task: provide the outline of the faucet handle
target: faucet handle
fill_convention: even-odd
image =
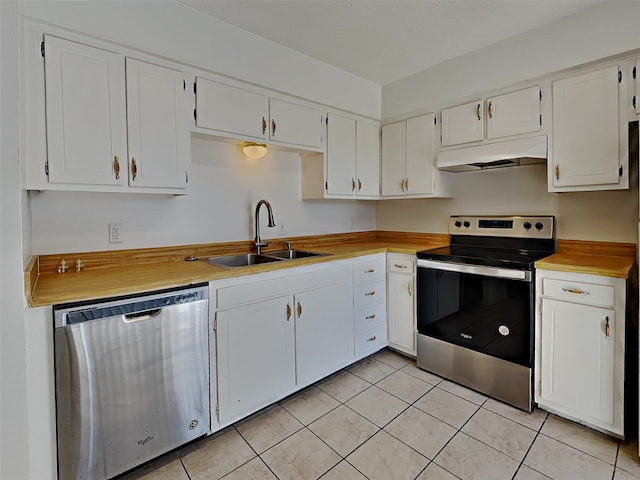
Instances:
[[[291,251],[292,249],[292,247],[291,242],[285,242],[285,247],[286,245],[287,250]]]

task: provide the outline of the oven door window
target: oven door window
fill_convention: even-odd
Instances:
[[[428,268],[417,268],[417,286],[418,290],[417,301],[418,333],[425,335],[525,366],[532,367],[532,320],[533,282],[446,271]]]

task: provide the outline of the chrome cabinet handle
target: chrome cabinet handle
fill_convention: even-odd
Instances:
[[[262,118],[262,134],[264,135],[266,132],[267,126],[267,122],[264,116]]]
[[[366,320],[371,320],[376,318],[376,315],[374,314],[370,315],[365,317]]]
[[[580,295],[588,295],[591,293],[589,292],[584,290],[573,288],[563,287],[562,290],[564,292]]]
[[[137,177],[138,170],[137,168],[137,164],[135,158],[132,158],[131,163],[132,180],[135,181]]]
[[[481,104],[478,104],[476,110],[476,115],[478,120],[481,120]]]
[[[405,189],[405,181],[404,177],[401,181],[401,189],[404,193]]]
[[[352,180],[352,192],[355,191],[356,186],[355,181],[355,179],[354,178],[350,179]]]
[[[369,291],[371,292],[367,292],[363,295],[367,296],[371,296],[375,295],[376,292],[374,291]]]
[[[610,331],[609,316],[605,317],[605,336],[608,337],[610,336]]]
[[[114,156],[114,167],[115,177],[116,179],[120,179],[120,167],[119,158],[116,154],[116,156]]]
[[[375,271],[375,269],[369,269],[364,271],[365,274],[374,273]]]
[[[409,268],[405,265],[394,264],[395,267],[398,268],[404,269]]]
[[[291,317],[292,312],[291,307],[289,303],[287,303],[286,308],[287,321],[289,321]]]
[[[489,102],[488,107],[488,115],[490,119],[493,118],[492,107],[492,102]]]
[[[360,179],[358,179],[358,192],[360,191],[362,187],[362,183]]]
[[[559,180],[560,170],[558,165],[556,165],[555,170],[555,174],[556,180]]]
[[[407,179],[409,178],[405,179],[405,188],[408,193],[409,189],[409,179]]]
[[[274,119],[271,120],[272,126],[272,136],[275,136],[276,132],[276,123]]]
[[[302,314],[303,310],[301,305],[299,301],[297,304],[297,310],[298,316],[299,318]]]

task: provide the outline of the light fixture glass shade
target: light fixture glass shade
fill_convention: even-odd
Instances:
[[[243,149],[243,153],[248,157],[254,159],[258,159],[263,157],[267,152],[267,148],[266,144],[261,144],[250,142],[245,142]]]

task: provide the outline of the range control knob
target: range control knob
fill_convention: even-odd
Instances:
[[[543,224],[540,222],[538,222],[535,224],[535,228],[538,230],[542,230],[543,228]]]
[[[530,222],[526,221],[523,223],[523,227],[527,230],[529,230],[531,227],[532,226]]]
[[[462,226],[462,223],[459,221],[455,221],[454,225],[456,226],[454,227],[458,227],[458,228]]]
[[[463,227],[469,228],[470,226],[470,222],[468,221],[464,221],[463,225],[465,226]]]

